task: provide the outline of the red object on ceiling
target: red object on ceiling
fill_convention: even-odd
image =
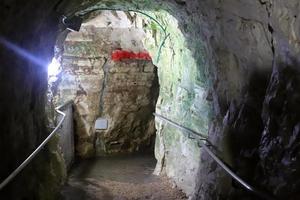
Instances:
[[[124,59],[141,60],[146,60],[151,61],[152,59],[149,53],[147,52],[141,52],[135,53],[130,51],[120,50],[114,50],[111,56],[113,61],[120,61]]]

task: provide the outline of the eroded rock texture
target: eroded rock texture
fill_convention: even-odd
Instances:
[[[300,142],[299,140],[300,120],[299,111],[300,96],[299,91],[300,77],[299,64],[295,62],[279,64],[273,71],[270,83],[268,87],[264,104],[262,116],[264,124],[264,128],[259,148],[259,156],[260,160],[256,179],[260,186],[273,193],[279,199],[297,199],[300,197],[299,186],[299,158],[299,146]]]
[[[134,152],[147,150],[152,152],[154,148],[155,130],[153,112],[154,112],[159,90],[157,74],[157,68],[150,62],[139,61],[133,62],[129,61],[128,63],[124,62],[111,66],[108,72],[104,90],[102,106],[103,109],[101,115],[109,120],[109,126],[108,130],[99,133],[96,143],[98,153],[102,152],[107,153]],[[102,143],[102,148],[99,143]]]
[[[55,42],[58,20],[57,14],[53,12],[58,1],[1,1],[0,6],[0,58],[1,62],[0,73],[0,117],[1,121],[0,134],[0,154],[1,158],[0,173],[0,179],[1,181],[9,175],[41,142],[48,135],[49,131],[46,126],[45,105],[47,85],[47,65],[53,55],[53,47]],[[16,179],[0,192],[0,199],[44,199],[55,198],[55,192],[59,186],[63,175],[60,162],[60,157],[57,151],[57,143],[53,141],[52,147],[48,146],[41,153]]]
[[[290,178],[292,173],[296,173],[299,169],[288,169],[297,159],[291,160],[293,147],[282,141],[294,141],[294,129],[296,125],[298,109],[286,109],[286,105],[292,105],[297,94],[296,87],[292,86],[297,80],[297,62],[293,62],[300,50],[298,46],[299,30],[296,24],[299,20],[295,10],[300,9],[297,1],[236,1],[232,0],[223,2],[211,1],[204,1],[200,2],[204,27],[203,33],[209,42],[213,61],[211,66],[213,82],[212,92],[214,105],[214,113],[216,117],[212,122],[208,138],[218,147],[223,158],[234,167],[237,173],[251,184],[262,190],[280,199],[287,198],[297,198],[297,194],[293,190],[298,180]],[[255,199],[259,198],[236,190],[240,188],[226,176],[204,153],[202,158],[203,166],[200,172],[200,189],[197,198],[204,199],[230,198],[235,199]],[[227,191],[234,191],[229,196]],[[230,189],[231,185],[237,189]],[[296,92],[288,92],[294,89]]]
[[[75,133],[77,138],[76,143],[77,154],[81,157],[89,157],[95,154],[99,155],[115,153],[121,153],[134,152],[154,148],[154,138],[155,130],[153,113],[155,109],[159,86],[158,85],[157,70],[151,61],[125,60],[125,61],[115,62],[111,60],[111,55],[114,50],[120,49],[137,52],[145,51],[141,42],[144,36],[144,32],[140,27],[141,21],[131,21],[124,12],[115,12],[105,11],[83,24],[79,33],[70,33],[64,43],[64,52],[62,56],[62,73],[57,84],[57,93],[56,97],[60,103],[70,99],[74,99],[75,109]],[[95,127],[95,122],[98,117],[106,118],[109,123],[107,130],[96,133]]]

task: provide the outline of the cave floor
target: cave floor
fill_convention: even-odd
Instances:
[[[71,171],[66,185],[62,188],[61,195],[63,200],[142,200],[147,199],[154,200],[180,200],[187,199],[183,193],[177,189],[173,187],[169,180],[163,176],[156,176],[152,174],[155,167],[156,160],[150,155],[121,155],[123,156],[104,157],[94,158],[96,159],[85,160],[75,164]]]

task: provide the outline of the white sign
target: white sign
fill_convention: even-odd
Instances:
[[[98,118],[95,123],[95,130],[104,130],[108,129],[108,120],[104,118]]]

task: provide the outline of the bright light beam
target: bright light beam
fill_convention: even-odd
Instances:
[[[36,56],[32,54],[28,51],[20,47],[5,39],[4,37],[0,36],[0,43],[4,45],[6,48],[11,50],[18,55],[32,62],[37,65],[44,67],[47,66],[48,62],[47,64],[43,59],[41,59]]]

